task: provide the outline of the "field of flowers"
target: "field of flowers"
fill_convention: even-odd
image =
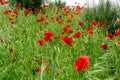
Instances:
[[[35,8],[34,9],[34,14],[29,10],[31,9],[24,10],[26,9],[20,10],[22,9],[10,9],[11,8],[5,4],[7,3],[2,3],[0,6],[0,80],[120,80],[120,29],[116,30],[115,34],[109,33],[106,30],[106,24],[102,22],[99,22],[94,20],[90,23],[86,22],[84,19],[84,7],[77,6],[72,8],[68,7],[58,8],[60,9],[54,8],[49,8],[48,6],[44,6],[44,11],[39,11],[39,9]],[[116,23],[120,24],[120,19],[116,19]],[[18,8],[21,6],[17,5]]]

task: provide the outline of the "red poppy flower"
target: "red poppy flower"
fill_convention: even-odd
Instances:
[[[40,39],[39,39],[35,42],[38,43],[41,47],[43,45],[44,41]]]
[[[61,19],[58,17],[57,16],[56,21],[59,21]]]
[[[36,72],[40,72],[41,70],[38,66],[35,70]]]
[[[107,25],[104,23],[100,23],[101,28],[102,27],[105,27]]]
[[[72,46],[72,41],[74,40],[70,37],[66,36],[61,39],[70,46]]]
[[[51,17],[51,20],[54,20],[54,17]]]
[[[52,37],[54,34],[51,32],[45,32],[44,35],[46,37]]]
[[[14,57],[13,60],[16,61],[17,59],[18,58]]]
[[[21,8],[21,6],[22,5],[18,4],[17,3],[16,8]]]
[[[69,19],[65,21],[68,23],[70,23],[72,21]]]
[[[44,41],[48,42],[52,42],[52,39],[49,37],[44,37]]]
[[[16,52],[12,49],[9,49],[10,54],[11,53],[12,53]]]
[[[73,30],[68,30],[68,33],[73,33]]]
[[[89,62],[89,57],[87,56],[81,56],[83,57],[79,57],[76,61],[75,59],[75,63],[74,66],[75,70],[79,72],[87,69],[89,65],[90,61]]]
[[[117,22],[120,23],[120,19],[118,19]]]
[[[37,59],[33,60],[37,63],[40,61]]]
[[[25,16],[28,16],[30,12],[29,10],[25,10],[24,13]]]
[[[117,40],[116,43],[119,44],[120,44],[120,40]]]
[[[99,23],[97,21],[93,21],[91,24],[93,26],[95,26]]]
[[[13,21],[13,19],[15,18],[11,17],[7,19],[9,19],[9,21]]]
[[[41,22],[45,21],[45,18],[43,17],[39,17],[41,18],[36,20],[37,22]]]
[[[107,50],[108,46],[107,44],[103,44],[102,46],[101,44],[101,49],[105,50],[106,48]]]
[[[108,33],[105,37],[105,38],[109,38],[111,40],[115,39],[114,38],[114,36],[111,32],[109,35]]]
[[[91,27],[88,27],[86,31],[84,31],[88,33],[88,35],[92,35],[94,33]]]
[[[50,67],[46,67],[45,70],[46,71],[50,71]]]
[[[18,14],[18,10],[14,10],[13,12],[17,17],[19,13]]]
[[[68,32],[68,29],[72,26],[68,25],[63,28],[61,29],[65,32]]]
[[[12,10],[7,10],[5,11],[1,14],[5,14],[6,15],[12,12]]]
[[[58,10],[56,13],[57,14],[59,14]]]
[[[117,37],[119,34],[120,36],[120,30],[119,28],[116,32]]]
[[[74,34],[74,38],[78,38],[82,35],[80,34],[82,33],[78,32]]]
[[[84,25],[84,23],[82,22],[78,22],[79,27],[80,26]]]

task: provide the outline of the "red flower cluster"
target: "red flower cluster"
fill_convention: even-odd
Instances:
[[[75,70],[79,72],[87,69],[89,65],[90,61],[88,56],[81,56],[83,57],[79,57],[76,61],[75,59],[75,63],[74,66]]]
[[[12,10],[7,10],[5,11],[1,14],[5,14],[6,15],[12,12]]]
[[[92,35],[94,33],[91,27],[88,27],[85,32],[89,33],[88,34],[88,35]]]
[[[44,40],[47,42],[51,42],[52,41],[51,36],[52,38],[53,34],[52,32],[45,32],[44,35]]]

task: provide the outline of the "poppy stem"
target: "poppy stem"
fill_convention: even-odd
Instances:
[[[53,46],[53,50],[55,51],[53,52],[53,59],[52,59],[52,80],[54,80],[55,77],[55,56],[56,56],[56,50],[55,47]],[[54,45],[54,44],[53,44]]]

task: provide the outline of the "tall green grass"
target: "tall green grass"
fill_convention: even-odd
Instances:
[[[120,72],[119,64],[120,60],[119,50],[120,48],[120,44],[116,43],[117,40],[120,40],[120,36],[116,36],[113,40],[108,39],[104,39],[104,37],[109,33],[103,34],[106,29],[98,24],[97,25],[92,27],[94,34],[90,35],[86,32],[86,30],[91,23],[93,21],[88,21],[83,19],[85,18],[84,10],[82,11],[78,14],[75,13],[75,11],[69,10],[65,12],[64,9],[59,10],[54,8],[48,8],[47,7],[45,15],[41,13],[37,15],[29,14],[28,16],[24,16],[24,10],[19,10],[19,15],[14,17],[14,24],[11,25],[9,20],[7,19],[11,17],[11,13],[7,15],[3,15],[2,13],[6,10],[10,9],[10,7],[8,6],[2,6],[0,5],[0,40],[4,40],[0,42],[0,79],[3,80],[119,80]],[[90,60],[90,64],[87,70],[86,71],[78,72],[75,71],[74,66],[75,60],[79,57],[84,56],[82,55],[86,55],[89,56]],[[36,42],[36,40],[41,39],[43,39],[44,35],[44,32],[50,32],[48,31],[53,32],[54,36],[60,36],[60,39],[54,41],[54,38],[52,38],[53,42],[45,42],[43,46],[39,46]],[[62,36],[68,36],[73,38],[73,46],[71,47],[61,40]],[[60,33],[64,30],[61,29],[67,25],[71,25],[71,29],[73,30],[73,33],[66,33],[63,35]],[[41,16],[44,17],[48,16],[44,22],[38,23],[35,21],[41,17]],[[57,20],[52,21],[51,18],[52,17],[56,18],[60,17],[60,19],[65,21],[61,24],[56,21]],[[77,39],[73,37],[74,34],[79,31],[81,32],[81,36]],[[108,48],[105,50],[101,50],[101,45],[105,43],[108,44]],[[42,71],[38,72],[35,71],[38,66],[41,70]],[[78,22],[84,22],[83,26],[78,25]],[[67,13],[69,12],[68,16],[61,16],[66,13]],[[66,20],[67,20],[71,19],[71,23],[67,23]],[[46,71],[43,69],[46,68],[46,67],[51,69]],[[14,52],[9,52],[10,48],[14,50]],[[70,17],[71,13],[74,17],[75,18],[70,18]],[[39,60],[39,62],[35,62],[35,60]],[[48,25],[45,24],[45,22],[48,22]],[[45,65],[45,62],[49,62],[47,63]],[[55,13],[58,12],[58,14]]]

